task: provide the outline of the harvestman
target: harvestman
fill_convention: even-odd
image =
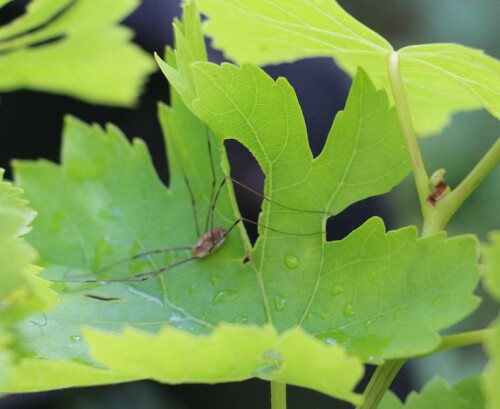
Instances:
[[[199,226],[194,193],[185,171],[181,166],[182,175],[190,197],[198,240],[194,246],[175,247],[164,249],[158,249],[139,253],[131,257],[119,260],[92,273],[98,275],[125,262],[129,262],[150,255],[186,250],[191,250],[191,256],[185,259],[171,263],[156,270],[132,275],[128,277],[113,279],[76,279],[50,280],[54,282],[108,283],[115,282],[141,282],[155,277],[175,267],[197,259],[206,258],[223,245],[230,232],[241,222],[247,222],[282,234],[306,236],[321,234],[325,232],[301,233],[293,233],[281,231],[246,218],[240,217],[227,228],[213,226],[213,215],[215,211],[217,202],[223,187],[228,180],[265,200],[283,208],[294,211],[306,213],[313,213],[333,216],[333,214],[324,211],[308,210],[294,208],[270,200],[263,195],[242,183],[228,176],[224,176],[223,180],[217,185],[211,141],[207,126],[207,145],[212,177],[212,184],[208,211],[205,226],[205,233],[201,235]],[[172,143],[174,154],[178,156],[175,148]]]

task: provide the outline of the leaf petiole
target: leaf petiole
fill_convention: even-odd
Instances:
[[[355,409],[376,409],[385,393],[400,370],[407,360],[404,359],[387,360],[385,363],[377,367],[368,384],[363,394],[363,402]]]
[[[286,384],[278,382],[271,381],[271,409],[286,409]]]
[[[399,57],[398,52],[394,51],[388,55],[387,64],[387,68],[390,85],[402,132],[404,136],[407,145],[419,198],[422,208],[423,215],[425,221],[426,215],[426,200],[430,193],[429,182],[429,177],[426,171],[418,144],[415,132],[404,86],[401,76]]]

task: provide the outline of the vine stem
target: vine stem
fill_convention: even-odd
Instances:
[[[271,409],[286,409],[286,384],[278,382],[271,381]]]

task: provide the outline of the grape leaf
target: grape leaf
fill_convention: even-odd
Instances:
[[[219,163],[228,171],[227,160],[220,153],[220,141],[234,136],[252,151],[266,173],[266,196],[273,201],[265,201],[260,219],[260,236],[254,248],[250,245],[241,224],[231,231],[224,245],[210,257],[182,264],[146,282],[101,284],[63,283],[56,284],[64,303],[47,314],[47,324],[42,329],[26,321],[16,328],[20,335],[19,352],[52,362],[75,359],[98,367],[100,358],[114,366],[117,359],[126,361],[121,353],[110,351],[98,355],[100,330],[120,332],[128,325],[156,335],[129,330],[117,336],[123,348],[145,338],[164,355],[174,353],[161,342],[165,324],[198,335],[216,336],[219,323],[271,324],[281,336],[297,326],[326,341],[333,352],[346,346],[350,353],[371,362],[422,353],[438,345],[437,331],[466,316],[478,303],[471,293],[477,282],[477,244],[471,236],[447,239],[443,233],[419,240],[413,227],[387,233],[381,220],[374,217],[341,241],[326,243],[323,232],[328,211],[335,214],[356,201],[388,191],[408,173],[408,160],[394,110],[390,108],[386,93],[376,90],[364,72],[359,71],[344,111],[337,116],[323,153],[314,160],[308,148],[304,122],[294,92],[285,80],[275,82],[256,67],[216,66],[204,63],[187,63],[195,51],[167,66],[182,84],[171,108],[160,108],[160,119],[165,130],[172,173],[170,189],[166,189],[157,178],[143,143],[135,140],[131,146],[114,126],[105,131],[68,118],[65,127],[61,167],[46,161],[16,163],[16,181],[28,191],[30,201],[39,213],[29,237],[42,256],[47,278],[66,279],[95,276],[98,269],[120,259],[147,250],[192,245],[197,239],[190,197],[182,176],[191,182],[197,218],[204,231],[205,215],[210,207],[213,180],[207,146],[207,128],[180,102],[196,97],[189,105],[210,124],[216,174],[219,185],[223,176]],[[96,275],[115,278],[153,270],[190,257],[189,248],[126,262]],[[229,228],[239,217],[228,181],[220,190],[213,224]],[[28,370],[15,377],[24,381],[23,389],[41,387]],[[116,383],[132,373],[124,361],[116,369]],[[295,346],[294,354],[302,356],[314,347],[304,340]],[[317,379],[289,381],[324,391]],[[308,373],[319,364],[305,360],[301,371]],[[89,326],[90,349],[82,334],[81,325]],[[59,376],[47,388],[68,386]],[[144,354],[141,359],[151,361],[147,347],[130,353]],[[188,23],[176,30],[187,38]],[[208,369],[200,364],[192,378]],[[159,373],[138,374],[162,380]],[[169,58],[176,60],[181,54],[169,52]],[[308,213],[297,209],[315,210],[320,213]],[[340,386],[336,376],[333,387]]]
[[[151,378],[168,383],[177,383],[185,381],[206,383],[238,381],[254,376],[270,380],[312,388],[333,396],[355,403],[360,403],[360,396],[351,391],[363,375],[363,367],[357,359],[347,357],[343,349],[331,347],[320,342],[298,328],[289,330],[279,335],[271,325],[260,327],[225,324],[216,328],[211,335],[198,337],[171,327],[166,327],[159,333],[155,335],[132,328],[126,329],[123,334],[113,334],[90,330],[84,331],[92,351],[98,361],[106,364],[110,367],[132,375],[140,374],[144,378]],[[147,357],[142,350],[150,351]]]
[[[123,0],[111,2],[103,2],[87,0],[64,0],[55,2],[51,0],[33,0],[28,6],[25,14],[7,25],[0,27],[0,69],[3,73],[0,77],[0,91],[10,91],[21,88],[26,88],[66,94],[89,102],[125,106],[133,105],[143,84],[144,79],[154,68],[152,62],[140,48],[129,42],[132,34],[128,28],[112,26],[124,18],[137,4],[137,0]]]
[[[484,277],[484,285],[487,291],[500,302],[500,231],[494,231],[489,234],[490,243],[486,244],[482,246],[482,253],[483,255],[485,272]]]
[[[259,2],[248,0],[199,0],[201,10],[208,18],[205,24],[205,33],[214,38],[214,46],[223,50],[227,57],[238,62],[250,62],[261,65],[278,63],[319,56],[333,57],[340,67],[353,76],[359,66],[366,70],[376,85],[388,89],[387,68],[387,55],[394,50],[391,45],[379,35],[363,25],[343,10],[334,0],[316,1],[292,0],[285,3],[274,0]],[[500,114],[500,65],[498,61],[472,48],[454,44],[430,44],[402,48],[398,51],[401,62],[401,74],[406,88],[415,126],[419,134],[426,135],[436,133],[449,123],[452,112],[467,111],[483,107],[498,118]]]
[[[379,407],[381,409],[391,409],[395,408],[414,409],[447,409],[451,408],[456,409],[484,409],[485,401],[480,389],[479,377],[468,378],[452,387],[443,379],[436,377],[429,382],[423,389],[420,394],[413,392],[409,395],[404,405],[397,406],[391,399],[386,399],[388,395],[387,393]]]
[[[500,383],[500,319],[497,319],[490,327],[492,332],[488,334],[485,344],[485,347],[490,357],[490,361],[489,362],[483,378],[483,383],[486,400],[486,409],[497,409],[500,405],[500,392],[498,386]]]

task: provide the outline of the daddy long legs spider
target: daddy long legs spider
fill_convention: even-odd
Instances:
[[[176,267],[198,259],[206,258],[223,245],[230,233],[242,222],[250,223],[280,234],[296,236],[302,236],[321,235],[323,231],[307,232],[292,232],[282,230],[256,222],[240,216],[225,227],[221,227],[214,222],[218,203],[225,186],[230,182],[251,193],[258,196],[264,201],[268,201],[281,208],[291,211],[325,216],[330,214],[323,211],[300,209],[273,201],[246,185],[226,175],[219,177],[216,170],[213,147],[210,134],[206,126],[206,151],[208,159],[210,180],[210,193],[207,200],[208,204],[203,230],[199,225],[199,218],[198,203],[193,186],[182,164],[181,156],[172,142],[169,146],[176,158],[183,181],[189,197],[196,234],[199,240],[192,246],[171,247],[140,252],[130,257],[124,258],[109,264],[93,272],[93,278],[80,277],[64,279],[51,280],[55,282],[109,283],[120,282],[138,282],[148,280]],[[190,251],[190,255],[180,260],[168,263],[150,271],[133,274],[127,277],[113,278],[99,278],[99,276],[125,263],[155,255],[173,253],[179,251]]]

